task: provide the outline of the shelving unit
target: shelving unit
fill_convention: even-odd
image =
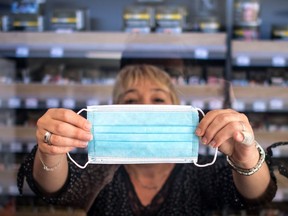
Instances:
[[[278,86],[263,86],[257,85],[255,86],[244,86],[246,87],[233,86],[231,89],[231,93],[235,103],[235,109],[238,109],[242,111],[267,112],[277,112],[288,113],[288,89],[286,85],[286,87]],[[241,107],[237,107],[237,103],[241,103]]]
[[[257,41],[233,41],[232,44],[233,56],[232,54],[233,60],[233,65],[240,67],[253,67],[257,66],[264,67],[288,67],[288,50],[287,41],[277,41],[259,40]]]
[[[203,59],[224,59],[226,50],[225,45],[225,33],[208,34],[194,33],[170,34],[160,34],[156,33],[146,34],[134,34],[118,32],[114,33],[108,32],[84,32],[64,33],[42,32],[34,33],[24,32],[20,33],[10,32],[0,33],[0,39],[1,43],[0,50],[0,55],[7,57],[26,58],[40,57],[59,58],[98,58],[121,59],[123,52],[133,54],[133,57],[170,58],[177,57]]]

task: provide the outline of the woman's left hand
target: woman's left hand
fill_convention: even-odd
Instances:
[[[247,117],[243,114],[231,109],[224,109],[222,110],[214,110],[207,113],[200,122],[196,131],[196,135],[200,137],[201,141],[204,145],[208,145],[215,148],[218,147],[221,152],[241,164],[246,163],[250,160],[256,157],[259,158],[259,154],[254,144],[254,133],[252,128]],[[244,136],[246,133],[246,138],[250,136],[251,140],[248,144]]]

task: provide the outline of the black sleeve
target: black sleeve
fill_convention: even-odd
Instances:
[[[23,194],[23,186],[25,178],[29,186],[33,192],[44,200],[51,204],[55,205],[70,206],[74,208],[79,208],[83,209],[88,210],[101,190],[112,180],[115,172],[119,166],[117,165],[94,165],[89,164],[85,169],[81,169],[76,166],[70,161],[68,161],[69,167],[69,172],[67,180],[65,184],[57,193],[49,194],[49,195],[42,192],[33,177],[33,166],[35,154],[37,149],[37,144],[31,152],[25,159],[23,163],[22,163],[18,172],[17,180],[17,184],[20,194]]]
[[[251,210],[262,207],[271,202],[275,195],[277,190],[276,179],[273,173],[273,168],[269,166],[271,178],[270,184],[268,186],[265,192],[262,196],[257,199],[247,199],[240,194],[237,189],[233,181],[232,170],[228,164],[225,157],[218,157],[217,162],[211,166],[199,170],[202,181],[201,186],[201,194],[204,194],[203,198],[205,203],[208,203],[210,209],[223,209],[240,210],[242,209]],[[202,161],[201,163],[206,163]]]

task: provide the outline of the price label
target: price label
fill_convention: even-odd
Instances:
[[[186,105],[186,101],[185,100],[181,100],[180,103],[180,105]]]
[[[21,104],[21,100],[18,98],[9,98],[8,103],[8,107],[11,108],[20,108]]]
[[[29,49],[26,47],[19,47],[17,48],[16,49],[16,53],[15,53],[17,57],[28,57],[29,55]]]
[[[90,99],[86,101],[86,105],[88,106],[99,105],[99,101],[96,99]]]
[[[46,107],[48,108],[52,108],[59,107],[60,102],[59,99],[54,98],[50,98],[46,100]]]
[[[200,49],[195,49],[195,50],[194,54],[195,58],[202,59],[208,59],[209,53],[207,49],[206,49],[198,48]]]
[[[38,106],[38,100],[35,98],[28,98],[25,100],[25,104],[26,108],[37,108]]]
[[[14,142],[9,145],[11,153],[12,152],[22,152],[22,144],[17,142]]]
[[[11,195],[15,195],[19,193],[18,191],[18,187],[15,185],[10,185],[8,188],[8,193]]]
[[[282,67],[286,65],[286,61],[284,57],[282,57],[276,56],[278,57],[273,57],[272,60],[272,66],[278,67]]]
[[[109,105],[113,104],[112,98],[111,100],[110,98],[107,102],[107,105]]]
[[[267,106],[265,102],[263,101],[255,101],[252,106],[254,111],[259,112],[266,111],[267,110]]]
[[[205,109],[205,102],[202,100],[193,100],[191,103],[192,106],[198,108],[203,109],[201,110]]]
[[[220,100],[213,100],[209,102],[209,108],[210,110],[217,109],[222,109],[223,105],[222,101]]]
[[[241,101],[234,101],[232,104],[232,108],[238,111],[244,111],[245,109],[245,105],[246,107],[245,102]]]
[[[278,110],[282,110],[284,108],[284,104],[283,100],[279,99],[272,99],[271,101],[270,99],[269,105],[270,109]]]
[[[50,56],[53,57],[58,58],[63,57],[64,53],[64,52],[63,48],[59,47],[54,47],[52,48],[51,48],[50,52]]]
[[[63,105],[63,107],[72,109],[75,108],[76,103],[74,99],[68,98],[66,99],[64,99],[62,103]]]
[[[238,56],[236,59],[236,64],[239,66],[249,66],[250,64],[250,58],[247,56]]]

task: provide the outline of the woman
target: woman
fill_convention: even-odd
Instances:
[[[223,154],[228,156],[231,166],[227,164],[226,160],[218,159],[214,165],[206,168],[198,168],[193,164],[157,164],[101,165],[89,165],[82,171],[67,159],[66,153],[75,148],[86,148],[88,143],[93,137],[90,131],[91,125],[86,119],[67,109],[49,109],[38,121],[36,134],[38,144],[22,166],[19,172],[19,179],[25,175],[30,186],[34,192],[52,204],[73,206],[86,209],[90,215],[204,215],[211,211],[221,211],[225,209],[234,209],[249,208],[257,204],[263,204],[272,200],[276,191],[276,185],[273,177],[266,162],[260,163],[263,158],[255,144],[250,145],[242,144],[245,140],[243,129],[253,137],[253,131],[246,116],[233,110],[218,110],[210,111],[201,121],[195,132],[201,139],[203,144],[219,149]],[[168,75],[163,71],[153,66],[145,65],[127,66],[121,70],[117,78],[113,93],[113,103],[118,104],[180,104],[175,89]],[[47,137],[47,131],[53,135]],[[205,160],[200,158],[202,164]]]

